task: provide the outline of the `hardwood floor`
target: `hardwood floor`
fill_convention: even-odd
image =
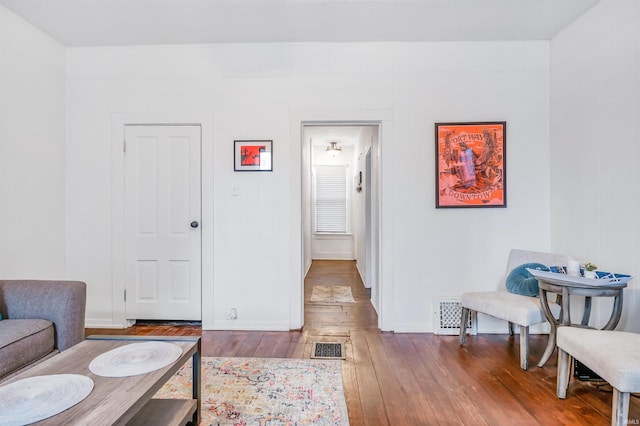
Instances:
[[[610,425],[612,395],[607,385],[572,380],[565,400],[559,400],[555,394],[556,355],[542,368],[534,367],[546,346],[546,335],[530,335],[530,371],[522,371],[519,366],[519,336],[497,335],[469,336],[464,347],[459,346],[457,336],[440,336],[427,333],[398,333],[378,331],[376,314],[369,301],[370,291],[364,288],[355,268],[355,263],[350,261],[314,261],[305,282],[305,328],[301,331],[279,332],[225,331],[202,331],[198,326],[171,326],[137,325],[126,330],[87,329],[87,334],[202,335],[203,356],[235,356],[309,358],[313,342],[345,342],[346,359],[343,363],[343,380],[351,425],[436,425],[440,424],[485,425]],[[351,287],[355,303],[321,304],[309,302],[313,285],[339,285]],[[640,424],[640,401],[632,395],[629,413],[629,424]]]

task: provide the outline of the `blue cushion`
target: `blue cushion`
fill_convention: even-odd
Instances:
[[[507,291],[517,294],[528,296],[538,296],[539,294],[538,282],[526,268],[542,270],[543,271],[549,271],[548,267],[539,263],[526,263],[514,268],[507,277],[506,282]]]

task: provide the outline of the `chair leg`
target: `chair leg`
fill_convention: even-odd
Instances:
[[[528,343],[529,331],[529,326],[520,326],[520,365],[523,370],[528,370],[529,347]]]
[[[612,426],[622,426],[627,425],[630,394],[629,392],[621,392],[617,389],[613,388],[612,407],[612,418],[611,422]]]
[[[570,377],[570,373],[571,357],[568,353],[558,347],[557,379],[557,394],[558,398],[565,399]]]
[[[509,335],[512,336],[514,335],[514,324],[512,322],[508,322],[508,325]]]
[[[459,341],[460,345],[464,345],[466,338],[466,330],[470,312],[468,308],[462,307],[461,319],[460,328],[460,332]]]

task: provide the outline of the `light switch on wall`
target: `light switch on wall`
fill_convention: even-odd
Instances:
[[[239,196],[239,184],[234,184],[232,185],[231,194],[233,196]]]

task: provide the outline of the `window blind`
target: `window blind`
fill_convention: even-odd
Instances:
[[[316,173],[315,188],[316,192],[315,209],[315,232],[322,233],[348,233],[348,195],[347,191],[346,166],[323,165],[317,166]]]

